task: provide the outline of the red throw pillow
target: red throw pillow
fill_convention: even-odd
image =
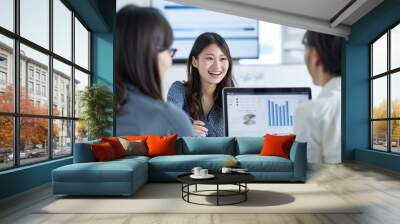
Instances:
[[[101,142],[106,142],[110,143],[110,144],[114,150],[117,157],[118,158],[125,157],[126,155],[126,151],[123,147],[121,143],[119,141],[117,137],[103,137],[101,140]]]
[[[91,145],[91,149],[97,161],[109,161],[117,158],[117,157],[114,150],[112,146],[109,142],[104,142],[97,144],[93,144]]]
[[[287,159],[290,159],[290,149],[294,141],[295,141],[296,135],[288,135],[280,136],[270,135],[268,134],[264,136],[264,144],[262,149],[260,153],[260,155],[265,156],[278,156],[283,157]]]
[[[147,138],[148,156],[155,157],[153,156],[170,155],[176,155],[176,145],[177,135],[172,135],[168,136],[148,136]]]

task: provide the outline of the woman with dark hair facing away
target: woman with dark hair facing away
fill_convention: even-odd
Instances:
[[[153,8],[143,8],[130,5],[121,9],[117,14],[116,48],[117,74],[117,135],[145,135],[149,134],[160,135],[167,135],[176,134],[179,136],[190,136],[193,134],[191,124],[187,115],[180,109],[163,101],[161,87],[161,83],[167,70],[172,65],[172,57],[175,51],[170,48],[173,40],[173,36],[171,28],[169,24],[159,11]]]
[[[314,100],[304,103],[297,108],[295,125],[294,130],[297,141],[307,142],[307,154],[308,162],[316,164],[323,163],[341,163],[341,52],[344,42],[343,38],[311,31],[307,31],[304,36],[303,43],[306,47],[305,56],[305,61],[310,75],[315,85],[322,86],[322,89],[318,97]]]
[[[169,90],[167,101],[183,109],[191,118],[193,126],[193,131],[196,136],[208,136],[213,137],[220,136],[224,136],[224,128],[222,106],[222,89],[225,87],[234,87],[234,82],[232,76],[232,60],[228,46],[224,39],[218,34],[210,32],[206,32],[197,37],[189,55],[187,66],[187,82],[183,83],[179,81],[173,83]]]

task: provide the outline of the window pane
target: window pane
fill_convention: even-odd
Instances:
[[[7,168],[12,167],[14,163],[13,148],[13,118],[9,116],[0,116],[0,166],[0,170],[3,169]]]
[[[49,0],[34,0],[36,1],[28,0],[20,0],[20,31],[22,36],[28,39],[33,42],[34,42],[43,47],[48,48],[49,42]]]
[[[37,162],[43,160],[49,159],[48,148],[48,119],[23,117],[20,120],[20,163],[25,164]]]
[[[81,108],[79,107],[80,97],[80,92],[84,90],[87,85],[88,87],[89,83],[89,75],[80,71],[81,70],[75,69],[75,117],[79,117],[81,113]]]
[[[394,69],[400,67],[400,25],[397,25],[396,27],[391,30],[391,69]]]
[[[71,66],[65,64],[55,59],[53,61],[53,92],[52,90],[53,96],[53,115],[67,117],[72,117],[72,83]]]
[[[79,121],[75,121],[75,143],[88,141],[88,131],[86,123],[82,120],[77,120]]]
[[[69,60],[72,60],[71,55],[71,51],[72,45],[71,41],[72,35],[72,23],[71,25],[72,12],[59,0],[53,0],[53,18],[54,16],[53,25],[53,51]]]
[[[13,20],[14,14],[13,4],[13,0],[1,0],[0,3],[0,26],[7,29],[11,31],[14,31],[13,25],[14,26]]]
[[[372,46],[373,49],[372,56],[373,75],[375,76],[376,75],[387,71],[387,34],[385,34],[375,42]]]
[[[13,57],[13,40],[2,35],[0,35],[0,111],[5,112],[14,112],[14,88]]]
[[[53,157],[59,157],[72,154],[72,121],[70,120],[53,120]]]
[[[89,69],[89,33],[86,29],[76,17],[75,19],[75,63],[81,66],[86,69]]]
[[[400,120],[395,120],[391,121],[391,151],[393,152],[400,153]]]
[[[399,90],[400,84],[400,72],[393,74],[391,74],[391,116],[394,117],[400,118],[400,88]]]
[[[372,130],[373,134],[372,138],[373,142],[373,149],[381,150],[383,151],[387,151],[387,121],[373,121],[372,124]]]
[[[48,91],[48,64],[49,58],[48,56],[37,51],[22,44],[21,43],[20,70],[20,80],[21,84],[20,93],[20,107],[21,113],[30,114],[35,114],[48,115],[48,106],[49,102]]]
[[[372,91],[373,103],[373,113],[372,118],[387,118],[387,78],[386,76],[378,78],[372,81],[373,87]]]

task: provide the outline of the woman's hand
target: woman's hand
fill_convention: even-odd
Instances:
[[[203,136],[203,137],[207,136],[208,130],[205,126],[205,123],[199,120],[194,120],[193,123],[193,131],[196,137],[197,136]]]

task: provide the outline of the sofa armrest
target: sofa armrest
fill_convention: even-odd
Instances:
[[[294,168],[293,173],[293,177],[295,181],[304,181],[306,180],[307,168],[307,143],[298,142],[294,142],[291,148],[290,155],[290,159],[293,163]]]
[[[99,139],[94,141],[92,141],[80,143],[75,143],[74,148],[73,159],[73,163],[78,163],[95,162],[96,160],[91,150],[91,145],[94,144],[100,143]]]

